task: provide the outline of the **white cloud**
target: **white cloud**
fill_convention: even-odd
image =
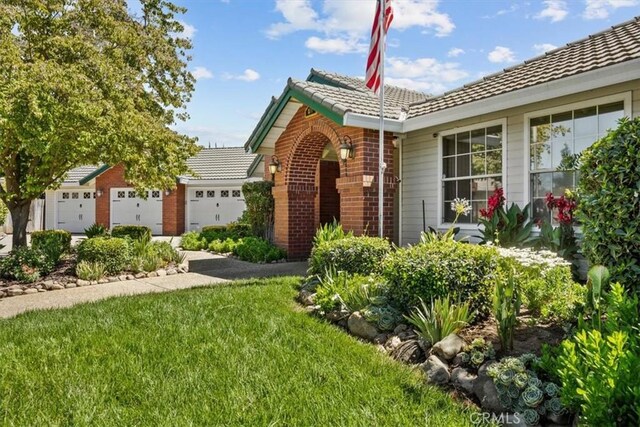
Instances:
[[[407,58],[395,57],[391,57],[386,59],[388,64],[385,69],[385,83],[430,93],[440,93],[450,88],[457,82],[468,77],[469,73],[459,67],[459,63],[449,62],[441,62],[433,58],[420,58],[413,60]]]
[[[633,7],[639,5],[640,1],[636,0],[585,0],[586,6],[582,16],[586,19],[604,19],[609,17],[610,12],[622,7]]]
[[[284,21],[272,24],[266,31],[266,35],[270,38],[277,38],[298,31],[316,31],[326,35],[325,40],[335,40],[339,39],[351,41],[356,44],[367,43],[375,11],[375,2],[350,1],[338,0],[323,0],[322,5],[317,11],[310,0],[276,0],[276,11],[281,12]],[[420,27],[433,32],[439,37],[448,35],[454,30],[455,26],[448,15],[438,11],[439,0],[426,1],[422,0],[397,0],[393,1],[394,17],[391,27],[400,31],[413,27]]]
[[[194,69],[191,73],[196,80],[205,79],[209,79],[213,78],[213,76],[212,72],[205,67],[199,66],[194,68]]]
[[[260,79],[260,74],[256,71],[252,69],[246,69],[242,74],[236,75],[225,73],[222,77],[227,80],[239,80],[243,81],[250,82],[256,81]]]
[[[358,42],[358,39],[332,38],[320,38],[312,35],[305,43],[305,46],[309,49],[322,54],[330,53],[342,55],[343,54],[365,52],[367,49],[367,45],[363,43]]]
[[[453,48],[449,50],[447,54],[448,57],[457,57],[466,52],[463,49],[459,48]]]
[[[559,22],[565,19],[568,14],[568,11],[566,2],[562,0],[546,0],[542,3],[544,3],[546,7],[535,16],[536,19],[549,19],[553,22]]]
[[[183,27],[184,28],[182,32],[177,34],[179,37],[184,38],[193,39],[194,36],[197,31],[197,29],[193,26],[187,23],[182,21],[178,21]]]
[[[557,46],[549,43],[542,43],[540,44],[534,44],[533,46],[533,50],[538,54],[542,54],[549,51],[553,50],[557,48]]]
[[[503,63],[514,62],[516,61],[514,52],[510,49],[506,47],[500,46],[496,46],[493,51],[490,52],[487,57],[490,62],[497,63]]]

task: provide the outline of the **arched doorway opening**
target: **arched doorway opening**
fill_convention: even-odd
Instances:
[[[316,198],[316,212],[318,227],[336,221],[340,222],[340,196],[336,186],[336,181],[340,176],[340,166],[338,154],[330,142],[324,148],[318,164],[316,175],[316,185],[318,190]]]

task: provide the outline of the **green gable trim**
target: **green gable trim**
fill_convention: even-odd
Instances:
[[[83,185],[87,183],[98,176],[107,171],[111,166],[108,165],[104,165],[102,166],[83,178],[79,180],[79,185]]]
[[[288,87],[278,100],[257,126],[258,131],[250,138],[245,147],[254,152],[259,148],[282,111],[292,97],[293,98],[313,109],[317,112],[338,124],[342,125],[344,117],[340,114],[315,101],[302,92]]]
[[[247,178],[250,178],[258,166],[261,162],[263,158],[263,156],[261,155],[257,155],[254,160],[250,166],[247,171]]]

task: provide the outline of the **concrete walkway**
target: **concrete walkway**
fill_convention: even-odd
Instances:
[[[305,262],[268,264],[254,264],[203,252],[189,252],[188,257],[190,265],[190,273],[159,277],[147,278],[87,286],[0,299],[0,318],[9,318],[28,311],[69,307],[78,304],[96,301],[112,297],[164,292],[218,284],[237,279],[259,278],[289,275],[305,275],[307,265]]]

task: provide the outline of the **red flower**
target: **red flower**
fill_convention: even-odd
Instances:
[[[496,210],[501,208],[505,202],[504,191],[503,189],[498,187],[494,190],[493,194],[489,197],[487,209],[480,209],[480,215],[485,218],[490,219],[492,218]]]
[[[559,197],[554,197],[552,193],[548,193],[544,199],[549,210],[553,211],[555,208],[557,211],[556,219],[560,224],[569,225],[573,224],[574,212],[577,206],[576,200],[570,197],[563,195]]]

